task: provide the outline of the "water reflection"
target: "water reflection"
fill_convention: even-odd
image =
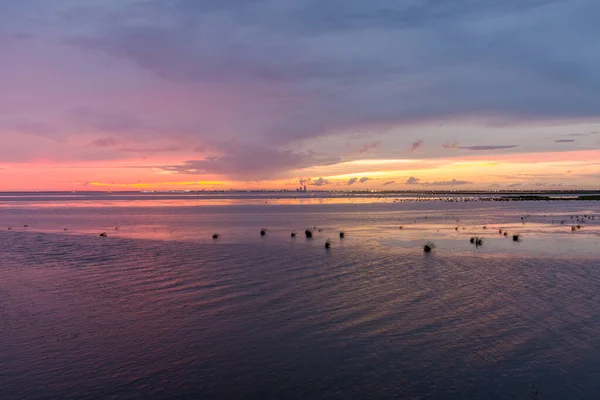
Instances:
[[[91,398],[368,398],[528,398],[534,384],[544,398],[593,398],[598,388],[598,306],[597,289],[600,282],[596,258],[536,257],[439,252],[427,257],[410,249],[374,250],[357,242],[328,252],[303,240],[284,245],[259,239],[256,243],[218,244],[109,237],[107,241],[91,235],[63,235],[18,231],[0,233],[0,240],[6,245],[0,275],[0,330],[4,339],[0,341],[0,390],[6,398]]]

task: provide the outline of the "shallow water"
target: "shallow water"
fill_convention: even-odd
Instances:
[[[395,202],[368,196],[360,200],[243,198],[144,197],[99,199],[55,198],[23,195],[0,203],[0,294],[0,399],[324,398],[531,399],[598,398],[600,365],[600,205],[596,202],[461,202],[419,201]],[[571,232],[571,215],[595,216],[585,220],[580,231]],[[499,228],[523,235],[520,243],[498,234]],[[429,239],[438,245],[431,254],[423,254],[422,245]],[[312,240],[304,238],[304,228],[321,227]],[[468,242],[471,236],[484,236],[484,245],[478,248]],[[327,237],[333,242],[330,251],[323,247]],[[259,236],[260,228],[268,228],[266,237]],[[337,234],[341,229],[347,233],[342,241]]]

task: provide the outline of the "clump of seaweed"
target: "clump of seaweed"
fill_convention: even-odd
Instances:
[[[475,244],[477,248],[478,247],[483,245],[483,238],[477,237],[471,237],[470,239],[470,243]]]
[[[261,228],[260,234],[261,236],[265,236],[267,231],[266,227],[265,229],[264,227],[262,230]]]
[[[213,239],[218,239],[220,236],[220,234],[218,233],[214,233],[212,236]]]
[[[434,243],[430,241],[426,243],[425,244],[423,247],[424,252],[428,253],[430,252],[436,247]]]
[[[294,238],[296,237],[296,232],[294,231],[291,232],[291,237]]]
[[[306,238],[311,238],[313,237],[313,233],[312,230],[308,229],[307,230],[306,228],[305,233]]]
[[[325,243],[325,248],[328,249],[331,247],[331,241],[332,240],[328,239],[327,240]]]
[[[339,234],[340,239],[344,239],[345,237],[345,232],[341,231]]]
[[[99,236],[102,237],[107,237],[107,236],[106,232],[101,233]]]
[[[520,242],[522,239],[521,235],[519,234],[513,234],[512,238],[514,242]]]

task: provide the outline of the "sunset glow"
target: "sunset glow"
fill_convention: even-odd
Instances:
[[[43,2],[27,0],[28,7],[9,2],[0,5],[2,67],[0,71],[0,191],[63,190],[294,189],[305,183],[311,190],[528,189],[598,189],[600,185],[600,118],[597,94],[590,89],[598,77],[596,55],[565,45],[554,56],[540,52],[535,60],[519,61],[527,41],[514,41],[501,52],[480,48],[477,41],[459,45],[448,38],[467,34],[487,42],[502,41],[508,32],[537,41],[539,48],[557,48],[551,35],[545,36],[519,15],[533,15],[537,24],[552,23],[553,32],[575,34],[563,21],[564,11],[559,4],[536,7],[484,9],[472,14],[434,14],[441,20],[461,22],[438,29],[427,25],[429,10],[413,15],[420,30],[374,22],[370,29],[314,26],[310,18],[295,26],[301,7],[279,8],[263,3],[211,9],[188,1],[162,7],[159,2],[92,1],[83,6],[70,1]],[[376,20],[375,7],[356,6],[355,12]],[[319,13],[319,5],[305,6],[307,11]],[[558,74],[558,64],[571,66]],[[205,37],[220,38],[215,42],[205,41]],[[476,65],[468,60],[477,54]]]

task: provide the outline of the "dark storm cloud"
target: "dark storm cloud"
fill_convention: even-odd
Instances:
[[[250,1],[184,1],[168,2],[151,0],[140,3],[107,2],[101,6],[65,9],[62,13],[85,27],[70,34],[67,43],[130,60],[163,78],[178,82],[261,83],[265,89],[256,91],[256,101],[270,103],[270,91],[275,87],[280,93],[277,103],[285,106],[279,117],[247,132],[282,142],[321,135],[332,130],[373,124],[398,123],[491,113],[513,119],[586,117],[599,115],[600,52],[588,51],[600,41],[600,27],[593,16],[600,14],[600,3],[593,0],[580,0],[577,4],[548,0],[458,0],[450,2],[373,0],[368,2],[355,0],[326,2],[310,0]]]

